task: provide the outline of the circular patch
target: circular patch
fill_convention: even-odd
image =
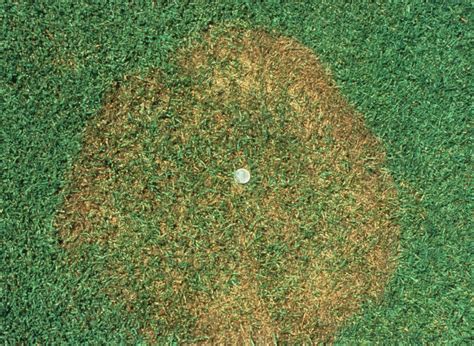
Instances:
[[[174,60],[178,71],[172,78],[152,71],[147,78],[128,77],[109,94],[100,113],[88,126],[84,136],[83,149],[72,169],[66,200],[55,221],[65,246],[73,256],[94,247],[105,261],[104,288],[113,300],[124,302],[128,309],[138,313],[150,326],[144,333],[155,341],[174,335],[183,342],[204,341],[214,343],[322,342],[331,340],[336,330],[367,300],[379,297],[394,267],[399,230],[394,222],[396,195],[393,182],[384,167],[384,149],[365,126],[362,118],[349,106],[312,52],[294,40],[265,32],[228,28],[213,28],[199,40],[177,52]],[[253,176],[248,184],[236,184],[231,175],[239,167],[246,167]]]

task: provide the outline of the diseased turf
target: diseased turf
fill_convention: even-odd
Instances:
[[[120,104],[140,115],[140,122],[127,119],[122,128],[130,137],[123,142],[131,151],[147,153],[142,157],[118,155],[126,165],[111,161],[104,166],[118,178],[120,170],[130,170],[137,177],[141,163],[149,163],[147,177],[157,178],[154,143],[163,139],[155,126],[140,127],[146,117],[168,105],[157,102],[172,94],[191,105],[189,97],[175,93],[189,91],[195,82],[186,77],[182,57],[198,54],[185,48],[210,27],[220,28],[223,23],[234,22],[253,32],[276,32],[305,46],[331,74],[339,93],[358,113],[386,151],[386,167],[396,186],[398,206],[391,209],[399,225],[399,254],[394,273],[377,300],[366,294],[367,301],[341,324],[334,337],[335,343],[469,344],[472,339],[472,195],[472,6],[466,2],[447,1],[440,3],[317,1],[246,1],[242,0],[114,2],[56,0],[52,1],[5,1],[0,4],[0,235],[0,344],[133,344],[154,340],[161,344],[175,344],[202,334],[206,320],[192,317],[191,303],[163,308],[166,313],[157,317],[157,299],[169,302],[175,290],[169,289],[170,296],[156,296],[149,283],[165,279],[155,276],[159,256],[146,247],[153,239],[154,213],[144,207],[133,214],[127,208],[151,205],[156,192],[135,199],[134,185],[119,179],[116,183],[128,186],[129,197],[122,193],[95,195],[111,224],[88,234],[66,232],[67,227],[57,228],[76,183],[73,172],[88,150],[98,157],[84,164],[101,163],[90,139],[93,124],[101,124],[109,107]],[[250,279],[247,291],[237,277],[252,277],[249,269],[229,278],[229,288],[252,297],[267,292]],[[241,190],[240,201],[257,201],[250,198],[263,181],[253,162],[236,162],[252,170],[252,181]],[[262,300],[268,312],[260,308],[245,325],[250,326],[273,315],[276,306]],[[168,256],[165,268],[196,272],[193,263],[172,263],[174,256]],[[229,164],[213,179],[231,184],[234,167]],[[113,229],[123,229],[123,218],[137,231],[130,236],[114,237]],[[201,274],[192,277],[193,289],[209,287]],[[249,316],[255,304],[238,304],[242,316]],[[209,116],[204,110],[214,108],[199,101],[196,115]],[[173,318],[190,324],[173,324],[170,307],[184,313]],[[130,143],[134,133],[147,136],[139,137],[143,150]],[[271,119],[264,119],[251,131],[261,131]],[[275,246],[267,253],[284,254],[288,249]],[[226,318],[218,329],[233,328],[234,323]],[[97,138],[114,137],[107,126]],[[198,132],[187,123],[176,124],[176,134],[186,126]],[[213,91],[206,83],[196,96]],[[135,186],[150,186],[150,181],[139,180]],[[223,311],[215,310],[209,321],[221,316]],[[144,141],[153,130],[157,137],[149,142]],[[202,213],[200,229],[205,227],[206,213]],[[179,113],[179,104],[170,104],[170,109]],[[283,174],[271,176],[274,181],[285,178]],[[280,315],[279,329],[288,316]],[[292,213],[290,223],[301,222]],[[102,186],[114,186],[104,178]],[[187,148],[178,138],[175,145]],[[196,233],[187,242],[200,239]],[[191,225],[184,217],[180,225]],[[272,167],[267,161],[260,169]],[[228,300],[230,311],[236,303]],[[284,102],[285,108],[298,105]],[[214,301],[223,302],[221,293]],[[278,264],[282,257],[272,256]],[[138,104],[126,104],[133,98]],[[285,133],[285,139],[297,134]],[[222,216],[231,211],[222,208]],[[150,103],[155,94],[157,104]]]
[[[101,255],[108,258],[103,275],[109,280],[104,287],[113,300],[123,300],[130,311],[148,303],[154,324],[147,329],[188,342],[203,340],[213,343],[256,343],[330,341],[339,326],[358,309],[365,299],[378,297],[394,268],[399,233],[394,217],[397,207],[394,185],[383,165],[384,155],[382,147],[364,125],[361,117],[349,107],[310,50],[290,39],[263,32],[224,27],[211,29],[204,37],[179,50],[175,79],[181,78],[179,84],[165,83],[166,77],[155,71],[144,78],[130,77],[111,92],[98,116],[86,128],[82,152],[69,177],[71,182],[65,204],[59,212],[57,226],[68,250],[79,259],[91,244],[99,246]],[[249,167],[253,180],[244,187],[233,182],[232,173],[237,167]]]

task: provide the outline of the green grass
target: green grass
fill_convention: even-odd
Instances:
[[[52,224],[62,200],[61,190],[66,184],[67,173],[81,148],[81,138],[86,121],[97,114],[107,90],[124,76],[156,68],[172,72],[168,57],[190,36],[198,33],[210,24],[239,20],[253,26],[271,28],[296,39],[313,49],[332,72],[343,93],[366,118],[367,124],[384,143],[391,173],[398,186],[400,200],[401,254],[398,268],[380,304],[370,303],[341,330],[337,340],[342,343],[354,341],[419,343],[424,342],[467,342],[472,336],[472,288],[469,263],[472,204],[472,168],[470,68],[468,43],[472,36],[472,9],[466,4],[409,6],[381,4],[285,3],[273,2],[257,5],[222,0],[217,4],[173,2],[168,5],[110,5],[103,7],[83,3],[59,1],[52,5],[1,4],[2,32],[0,150],[1,192],[0,219],[2,271],[0,291],[0,334],[2,342],[62,342],[138,341],[143,323],[138,312],[125,312],[125,306],[111,303],[103,289],[98,267],[75,263],[64,265],[69,255],[59,244],[59,234]],[[106,260],[94,257],[95,264]]]

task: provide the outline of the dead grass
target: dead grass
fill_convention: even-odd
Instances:
[[[260,31],[220,28],[211,29],[200,42],[179,51],[175,59],[185,82],[168,91],[161,82],[163,78],[155,71],[146,79],[134,77],[126,81],[107,97],[101,114],[85,129],[83,150],[72,171],[70,188],[57,220],[65,246],[73,252],[87,244],[100,244],[111,256],[108,272],[112,282],[107,289],[114,299],[128,299],[131,308],[138,304],[144,291],[153,318],[159,322],[162,336],[180,326],[183,340],[200,340],[205,343],[246,343],[269,344],[275,340],[291,342],[328,342],[346,319],[356,312],[365,299],[379,297],[394,268],[398,241],[398,229],[394,221],[396,195],[391,178],[383,168],[384,154],[381,146],[365,126],[362,118],[344,100],[329,76],[312,52],[293,40]],[[247,186],[236,186],[229,175],[240,166],[250,167],[254,180]],[[116,293],[118,287],[128,287],[123,293]]]

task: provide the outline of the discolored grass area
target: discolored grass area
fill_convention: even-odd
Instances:
[[[146,305],[155,324],[146,329],[153,337],[174,334],[184,341],[206,341],[214,343],[251,343],[330,341],[341,324],[359,309],[362,302],[379,297],[395,265],[399,231],[394,218],[397,207],[394,185],[384,166],[384,154],[380,144],[365,126],[360,116],[344,101],[331,79],[312,52],[294,40],[270,33],[223,26],[211,29],[203,36],[177,52],[175,78],[154,71],[144,78],[129,77],[109,94],[98,116],[86,128],[82,152],[71,173],[66,202],[58,214],[57,225],[65,246],[73,257],[89,251],[87,247],[98,246],[106,261],[104,288],[113,301],[124,301],[129,312]],[[237,185],[232,178],[233,170],[247,166],[253,177],[248,185]]]

